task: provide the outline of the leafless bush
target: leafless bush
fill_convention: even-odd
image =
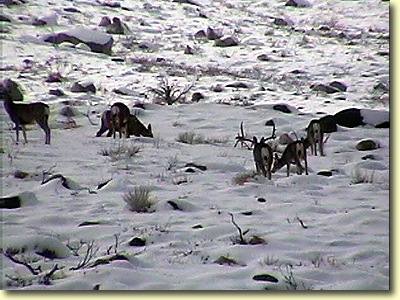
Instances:
[[[163,76],[159,79],[159,83],[157,88],[152,88],[151,91],[155,93],[162,101],[163,102],[169,104],[167,105],[171,105],[177,102],[184,100],[184,99],[186,95],[191,89],[194,85],[194,82],[183,87],[180,87],[178,83],[174,82],[171,82],[167,76]]]
[[[123,200],[127,203],[129,210],[140,213],[149,212],[150,212],[151,206],[153,205],[153,201],[150,189],[148,187],[140,186],[139,187],[135,187],[134,190],[130,191],[123,195]]]
[[[131,146],[119,145],[114,147],[104,148],[99,151],[100,155],[109,157],[113,160],[117,160],[121,158],[130,158],[134,156],[140,151],[140,147],[136,146]]]

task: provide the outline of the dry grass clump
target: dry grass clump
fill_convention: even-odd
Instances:
[[[99,152],[100,155],[109,157],[114,160],[117,160],[123,158],[130,158],[134,156],[140,151],[140,147],[136,146],[132,146],[118,145],[119,146],[115,146],[101,149]]]
[[[221,137],[213,138],[205,137],[192,131],[188,131],[182,133],[178,135],[177,141],[182,143],[191,144],[214,144],[212,145],[220,144],[224,144],[228,143],[229,139],[228,137],[224,137],[220,138]]]
[[[126,203],[130,211],[141,213],[151,212],[151,206],[154,204],[152,195],[151,194],[151,190],[147,187],[143,186],[139,186],[128,192],[123,195],[123,199]]]
[[[242,185],[247,182],[250,182],[257,174],[254,170],[252,171],[250,171],[239,173],[233,177],[233,183],[238,185]]]

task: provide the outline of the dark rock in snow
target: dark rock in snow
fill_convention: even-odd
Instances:
[[[21,200],[19,196],[13,196],[9,197],[4,197],[0,198],[0,209],[13,209],[21,207]]]
[[[193,163],[188,163],[184,166],[187,167],[193,167],[198,169],[202,171],[206,171],[207,169],[207,167],[202,165],[200,165]]]
[[[194,36],[196,39],[200,39],[207,38],[207,36],[204,30],[198,30],[200,31],[196,32]]]
[[[197,6],[201,6],[200,4],[195,1],[191,0],[172,0],[172,2],[179,3],[188,4]]]
[[[284,26],[293,25],[293,22],[290,20],[278,17],[277,17],[275,18],[274,19],[273,24],[279,26]]]
[[[200,100],[205,98],[203,94],[199,92],[196,92],[192,94],[192,102],[199,102]]]
[[[266,199],[261,197],[256,200],[261,203],[265,203],[266,201]]]
[[[207,39],[212,40],[214,40],[221,39],[223,36],[222,30],[217,30],[210,27],[207,27],[206,31],[206,35]]]
[[[316,174],[322,176],[329,177],[333,175],[332,171],[320,171]]]
[[[188,45],[185,47],[184,54],[190,54],[190,55],[194,54],[194,52],[193,48]]]
[[[354,108],[350,108],[341,111],[337,113],[333,116],[336,122],[336,124],[342,126],[351,128],[355,127],[366,124],[363,121],[363,117],[361,116],[360,109]]]
[[[0,22],[12,22],[12,19],[9,17],[3,14],[0,14]]]
[[[342,92],[345,92],[347,89],[347,85],[344,84],[338,81],[334,81],[330,83],[329,82],[329,86],[337,89]]]
[[[96,88],[93,83],[88,82],[86,83],[75,82],[71,88],[71,92],[89,92],[96,93]]]
[[[98,31],[79,27],[69,31],[51,34],[45,36],[43,40],[48,43],[59,44],[66,42],[76,45],[80,43],[86,44],[90,48],[92,52],[100,53],[104,53],[110,55],[112,46],[114,41],[111,35]]]
[[[232,82],[234,83],[230,83],[226,85],[226,87],[241,88],[250,88],[249,85],[243,82]]]
[[[214,45],[218,47],[229,47],[236,46],[239,44],[239,40],[235,37],[229,36],[227,37],[223,37],[219,39],[216,39]]]
[[[279,111],[283,112],[284,113],[292,113],[292,112],[286,105],[282,104],[277,104],[273,106],[273,109]]]
[[[379,124],[376,125],[375,128],[390,128],[390,122],[388,121],[384,121],[386,122],[383,122]]]
[[[323,84],[312,84],[310,87],[311,90],[316,91],[324,92],[328,94],[330,94],[340,92],[340,90],[335,87],[329,86],[331,85]]]
[[[356,149],[360,151],[363,151],[374,150],[378,148],[379,148],[379,143],[371,139],[365,139],[360,141],[359,141],[356,146]]]
[[[60,73],[52,73],[50,74],[49,74],[45,81],[46,82],[51,83],[58,82],[62,82],[62,77]]]
[[[63,9],[64,11],[74,13],[80,13],[80,10],[74,7],[67,7]]]
[[[254,275],[252,279],[256,281],[261,281],[268,282],[277,283],[279,282],[277,278],[271,275],[267,274],[260,274],[258,275]]]
[[[50,89],[49,92],[50,95],[53,95],[58,97],[63,96],[65,96],[65,92],[60,89]]]
[[[97,25],[99,26],[106,27],[111,25],[112,24],[110,18],[106,16],[103,16],[99,24]]]
[[[258,55],[257,58],[258,60],[263,61],[272,61],[272,59],[266,54],[260,54],[262,55]]]
[[[142,247],[146,245],[146,241],[145,240],[141,238],[136,237],[134,238],[129,242],[129,246],[140,247]]]

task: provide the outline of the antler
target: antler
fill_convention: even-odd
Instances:
[[[245,135],[243,126],[243,122],[242,120],[240,127],[240,133],[238,133],[236,137],[235,136],[236,141],[234,145],[235,148],[238,144],[240,142],[242,147],[246,146],[245,147],[250,150],[251,148],[251,146],[247,145],[247,142],[250,142],[252,146],[253,142],[253,140],[246,138]]]

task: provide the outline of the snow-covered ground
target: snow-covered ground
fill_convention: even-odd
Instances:
[[[39,1],[2,7],[2,14],[11,18],[11,22],[1,22],[1,78],[11,78],[22,86],[26,101],[43,101],[51,106],[52,145],[44,145],[44,132],[35,124],[28,132],[28,144],[16,144],[9,118],[1,104],[2,196],[21,195],[22,208],[2,209],[1,280],[3,289],[99,290],[285,290],[289,289],[336,290],[389,290],[389,168],[389,129],[370,126],[351,128],[340,127],[327,140],[324,157],[308,155],[309,175],[287,174],[284,168],[272,175],[272,180],[248,175],[255,170],[252,152],[234,144],[241,121],[248,137],[270,136],[272,127],[264,125],[269,119],[275,122],[277,135],[292,132],[301,137],[311,119],[352,107],[361,108],[368,124],[379,123],[389,110],[389,3],[384,1],[306,1],[312,6],[302,8],[285,6],[285,1],[198,1],[201,5],[175,3],[180,1]],[[127,139],[95,137],[102,112],[116,101],[126,103],[144,124],[152,124],[154,138],[134,137]],[[126,34],[113,35],[112,55],[91,52],[85,43],[54,45],[43,41],[50,33],[67,32],[81,36],[84,41],[104,42],[105,34],[88,35],[87,29],[105,32],[105,28],[98,25],[103,16],[120,18],[129,30]],[[151,89],[158,86],[161,77],[183,89],[192,83],[185,104],[160,105]],[[140,187],[149,191],[153,204],[147,213],[130,211],[123,196]],[[224,48],[214,46],[214,41],[196,38],[195,33],[208,27],[237,38],[240,45]],[[347,91],[330,94],[311,90],[310,85],[338,81],[347,85]],[[71,93],[70,88],[77,81],[94,83],[97,93]],[[67,101],[74,108],[76,126],[69,126],[60,112]],[[377,150],[359,151],[355,146],[362,139],[372,139],[380,145]],[[276,103],[292,108],[292,114],[272,109]],[[61,74],[61,82],[45,82],[50,74]],[[275,18],[283,18],[292,24],[287,26],[274,25]],[[48,93],[59,88],[67,95],[59,97]],[[181,142],[184,134],[194,139],[193,145]],[[205,97],[197,102],[190,101],[196,91]],[[133,238],[145,242],[142,246],[131,246]],[[331,171],[331,176],[316,175],[321,171]],[[41,19],[49,25],[31,25]],[[137,103],[144,103],[144,109],[132,107]],[[188,45],[194,54],[183,54]],[[241,83],[243,87],[228,87],[233,83]],[[46,182],[57,173],[63,176]]]

